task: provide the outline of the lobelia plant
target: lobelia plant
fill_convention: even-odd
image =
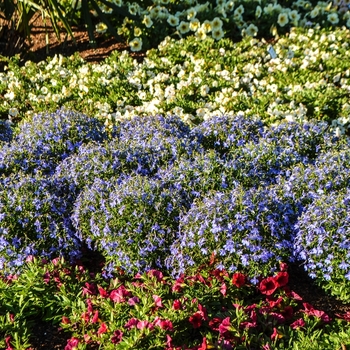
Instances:
[[[164,266],[164,260],[167,255],[170,245],[174,238],[179,219],[179,215],[182,205],[181,196],[174,191],[170,191],[164,187],[161,181],[138,175],[132,175],[104,180],[96,178],[92,185],[85,188],[76,201],[72,219],[75,229],[82,240],[86,241],[89,248],[96,249],[102,253],[109,264],[108,268],[111,272],[115,267],[120,267],[128,273],[148,270],[152,268],[160,268]]]
[[[252,188],[246,191],[238,183],[235,188],[223,192],[217,191],[212,192],[195,201],[187,213],[181,216],[179,230],[176,239],[170,248],[170,253],[166,260],[166,266],[173,276],[177,276],[205,263],[212,253],[217,257],[217,263],[216,268],[226,269],[230,272],[237,270],[247,272],[250,276],[255,278],[273,271],[279,261],[290,259],[292,246],[293,225],[297,217],[290,204],[286,203],[278,197],[278,193],[272,187],[264,189]]]
[[[76,151],[81,144],[91,141],[101,141],[107,138],[107,134],[104,127],[103,123],[94,118],[88,117],[80,113],[63,109],[59,109],[54,113],[48,114],[44,113],[35,115],[31,120],[21,124],[11,143],[3,145],[0,150],[0,174],[7,175],[17,171],[21,171],[30,174],[39,173],[52,174],[58,163]]]
[[[350,265],[348,264],[349,254],[349,222],[350,190],[347,188],[336,191],[323,192],[319,190],[310,204],[306,205],[305,209],[296,224],[296,233],[294,247],[295,256],[303,262],[305,269],[308,273],[321,287],[340,298],[344,302],[350,301],[350,296],[348,291],[350,278]]]

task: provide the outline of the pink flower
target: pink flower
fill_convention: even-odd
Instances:
[[[99,315],[98,310],[96,310],[93,317],[91,321],[91,323],[97,323],[98,321],[98,317]]]
[[[119,330],[115,330],[117,331],[114,331],[112,338],[111,336],[111,341],[113,344],[117,344],[121,342],[122,341],[123,333],[123,332]]]
[[[287,271],[288,267],[289,266],[285,263],[281,262],[280,265],[280,271]]]
[[[199,312],[201,313],[203,320],[207,320],[206,321],[208,320],[208,316],[206,308],[200,304],[198,304]]]
[[[223,319],[222,319],[218,317],[215,317],[209,321],[209,327],[214,331],[219,331],[219,326],[221,323]]]
[[[44,283],[47,284],[50,282],[50,273],[48,272],[46,272],[43,277]]]
[[[124,329],[125,327],[128,331],[129,330],[136,327],[139,321],[137,320],[139,319],[133,318],[132,318],[125,324]]]
[[[32,255],[28,255],[26,258],[26,262],[29,263],[33,262],[34,260],[34,256]]]
[[[273,330],[273,334],[271,336],[271,340],[275,341],[274,340],[282,338],[283,336],[282,334],[278,332],[276,328],[274,326]]]
[[[163,307],[161,297],[158,296],[158,295],[154,295],[152,296],[156,306],[159,307]]]
[[[218,328],[220,335],[224,336],[227,335],[228,332],[230,332],[231,325],[230,322],[230,317],[226,317],[225,320],[224,318]]]
[[[264,279],[260,282],[259,289],[262,294],[269,295],[273,294],[278,287],[278,285],[273,277],[269,277],[265,279]]]
[[[153,324],[146,320],[142,320],[144,321],[138,321],[137,325],[136,326],[137,328],[141,330],[146,328],[151,329],[153,329]]]
[[[220,289],[221,294],[224,296],[226,296],[227,292],[227,287],[225,283],[223,283]]]
[[[107,332],[107,327],[105,323],[102,323],[99,328],[97,332],[98,335],[100,335]]]
[[[96,285],[94,283],[90,283],[86,282],[85,285],[85,287],[83,287],[83,295],[96,295],[97,293]]]
[[[6,350],[13,350],[15,349],[11,346],[10,339],[11,341],[11,336],[6,336],[8,337],[5,337],[6,346],[7,346]]]
[[[174,331],[173,330],[173,325],[171,321],[169,320],[163,320],[158,317],[156,317],[156,318],[153,322],[154,326],[157,326],[164,330]]]
[[[79,343],[79,339],[73,337],[67,340],[67,345],[66,345],[64,350],[77,350],[77,347]]]
[[[202,322],[202,313],[198,311],[191,316],[190,315],[189,321],[192,325],[195,328],[199,328],[201,326]]]
[[[323,311],[319,310],[315,310],[312,305],[311,305],[307,303],[303,303],[304,308],[305,308],[304,312],[308,315],[311,316],[315,316],[323,321],[327,323],[331,321],[331,318]]]
[[[305,325],[305,323],[303,319],[301,318],[297,320],[291,324],[290,325],[291,328],[294,329],[299,329],[300,327],[304,327]]]
[[[132,294],[128,291],[126,289],[122,284],[120,287],[115,290],[112,290],[109,297],[110,297],[111,300],[116,303],[124,302],[126,297],[131,295]]]
[[[161,280],[162,282],[163,276],[162,272],[152,269],[154,270],[149,270],[147,273],[148,276],[151,277],[155,277],[159,283]]]
[[[135,297],[129,298],[128,303],[130,306],[133,306],[140,302],[140,299],[138,297],[134,296]]]
[[[173,308],[174,310],[178,310],[180,309],[182,305],[181,306],[181,301],[177,299],[175,300],[174,300],[173,304]]]

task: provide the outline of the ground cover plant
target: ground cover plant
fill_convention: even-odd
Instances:
[[[326,124],[289,122],[267,129],[261,121],[242,116],[220,116],[190,127],[179,117],[153,116],[120,121],[110,130],[97,118],[59,108],[55,113],[42,113],[23,123],[10,134],[6,126],[2,134],[0,191],[2,298],[0,306],[2,344],[9,349],[30,348],[33,328],[38,318],[59,326],[70,335],[65,349],[100,347],[105,348],[182,349],[278,348],[282,349],[315,348],[336,348],[350,343],[350,330],[347,323],[348,314],[339,314],[334,320],[322,310],[317,310],[288,288],[288,264],[299,262],[318,285],[344,302],[349,300],[349,267],[347,263],[347,214],[349,183],[346,174],[349,145],[346,138],[337,136]],[[26,160],[14,157],[26,142]],[[333,176],[340,163],[344,168],[337,177]],[[94,257],[96,263],[86,263]]]
[[[243,114],[252,118],[260,118],[267,126],[284,120],[301,121],[314,119],[327,122],[340,135],[348,132],[349,118],[349,79],[350,75],[349,44],[349,30],[345,28],[335,28],[331,31],[323,29],[307,29],[297,28],[288,34],[271,43],[251,38],[245,38],[236,44],[225,38],[217,42],[210,38],[200,41],[193,36],[182,40],[166,38],[157,49],[149,50],[143,62],[136,61],[126,52],[116,52],[100,64],[90,64],[77,57],[56,56],[38,64],[29,61],[22,68],[17,58],[11,59],[5,71],[0,73],[0,94],[3,98],[0,110],[2,118],[11,120],[16,124],[21,120],[39,112],[55,111],[59,105],[98,117],[111,128],[116,120],[128,119],[136,115],[175,114],[189,124],[196,124],[213,116]]]

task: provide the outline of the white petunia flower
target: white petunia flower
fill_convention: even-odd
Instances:
[[[223,24],[223,23],[220,18],[216,17],[211,21],[212,30],[221,29]]]
[[[97,24],[95,28],[96,28],[96,32],[102,34],[106,32],[108,27],[107,26],[105,23],[101,22]]]
[[[220,28],[216,28],[212,30],[212,36],[215,40],[219,40],[223,38],[224,37],[224,33],[222,29]]]
[[[142,48],[142,42],[141,38],[134,38],[133,40],[129,42],[129,44],[131,51],[135,52],[136,51],[140,51]]]
[[[142,22],[146,27],[146,28],[150,28],[153,24],[153,22],[150,16],[149,15],[145,15]]]
[[[285,12],[283,12],[279,14],[277,22],[281,27],[284,27],[289,21],[288,14]]]
[[[335,13],[332,13],[328,14],[327,19],[330,23],[334,25],[338,23],[339,21],[338,14],[334,12]]]
[[[200,23],[198,19],[195,18],[191,20],[189,24],[189,26],[190,30],[195,32],[196,31],[199,29],[200,25]]]
[[[167,21],[170,25],[174,27],[178,26],[179,22],[179,18],[175,16],[171,15],[170,14],[167,20]]]
[[[253,24],[250,24],[245,30],[245,34],[252,37],[256,36],[258,32],[258,27]]]
[[[181,21],[177,27],[177,31],[178,30],[180,34],[184,34],[189,32],[190,29],[189,24],[188,22]]]

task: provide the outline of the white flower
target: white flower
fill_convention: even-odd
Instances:
[[[320,9],[317,5],[310,13],[310,17],[313,18],[317,17],[318,16],[320,12]]]
[[[116,5],[120,7],[123,5],[123,1],[121,0],[112,0],[112,2]]]
[[[211,32],[212,28],[212,25],[210,21],[208,20],[206,20],[202,23],[201,28],[207,33]]]
[[[184,34],[188,32],[189,32],[190,28],[189,27],[189,23],[187,22],[181,21],[177,27],[177,31],[178,30],[180,34]]]
[[[149,15],[145,15],[142,22],[147,28],[150,28],[153,24],[153,22],[150,16]]]
[[[196,37],[201,40],[205,40],[207,36],[206,33],[206,31],[201,27],[197,30],[196,35]]]
[[[197,31],[200,26],[200,23],[198,19],[195,18],[191,20],[189,24],[189,26],[190,30],[195,32],[196,31]]]
[[[18,113],[18,109],[13,107],[14,108],[10,108],[8,113],[10,113],[8,114],[12,117],[16,117],[17,116],[19,112]]]
[[[219,40],[223,38],[224,37],[224,33],[222,29],[220,28],[216,28],[212,30],[212,36],[215,40]]]
[[[137,37],[142,35],[142,30],[138,27],[134,27],[134,35]]]
[[[187,20],[191,20],[191,19],[195,18],[195,17],[197,13],[195,9],[193,8],[191,8],[187,10]]]
[[[242,4],[240,6],[236,8],[234,12],[234,16],[241,16],[244,12],[244,8]]]
[[[130,42],[129,43],[129,44],[131,51],[135,52],[136,51],[140,51],[142,48],[142,39],[140,38],[135,38]]]
[[[212,20],[211,24],[212,28],[212,30],[217,29],[221,29],[223,24],[223,23],[220,18],[216,17]]]
[[[4,95],[4,96],[6,99],[13,100],[15,97],[15,93],[12,91],[9,92]]]
[[[256,18],[260,18],[260,17],[262,13],[262,9],[259,5],[256,7],[255,16]]]
[[[177,26],[178,26],[179,22],[179,18],[175,16],[171,15],[170,14],[167,20],[167,21],[170,25],[174,27]]]
[[[297,22],[298,22],[300,18],[300,14],[295,10],[293,10],[289,12],[289,17],[291,21],[292,22],[297,24]]]
[[[285,26],[289,21],[288,14],[285,12],[283,12],[279,14],[277,22],[281,27]]]
[[[258,27],[253,24],[251,24],[246,28],[245,33],[247,35],[253,37],[257,35],[258,31]]]
[[[328,13],[327,19],[330,23],[334,25],[338,23],[339,21],[338,14],[336,13],[330,13],[329,15]]]
[[[105,23],[101,22],[97,24],[95,28],[96,28],[96,32],[102,34],[106,32],[107,30],[107,25]]]
[[[208,95],[210,89],[209,89],[208,85],[202,85],[200,88],[200,95],[203,97],[207,96],[207,93]]]

